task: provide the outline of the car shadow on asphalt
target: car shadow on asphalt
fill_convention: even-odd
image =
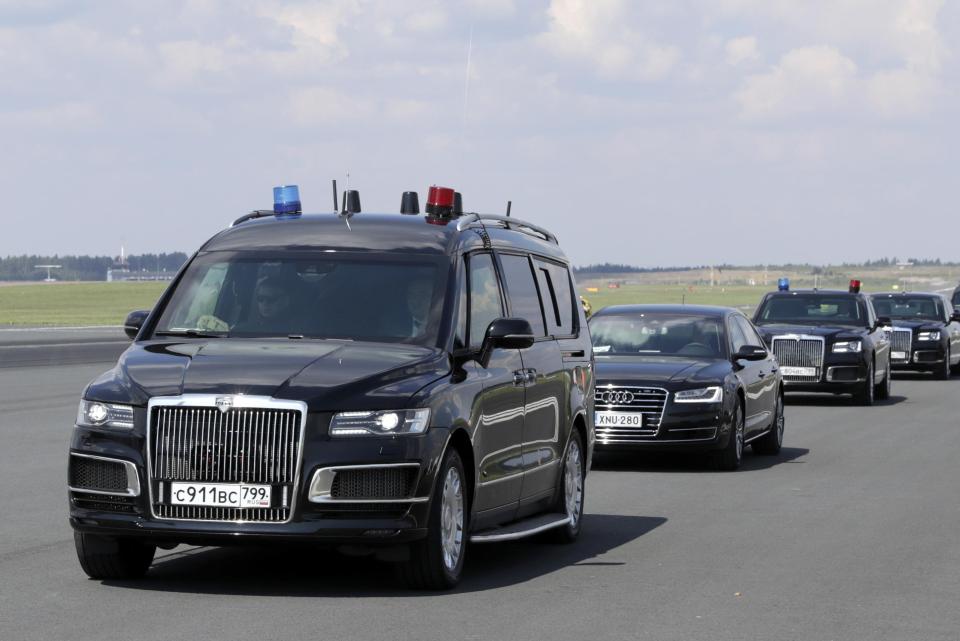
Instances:
[[[127,581],[102,581],[104,585],[149,591],[229,595],[357,597],[442,595],[490,590],[526,582],[562,569],[580,566],[606,567],[630,564],[630,555],[616,555],[617,549],[664,524],[668,519],[660,517],[587,513],[584,517],[583,528],[576,543],[564,545],[544,541],[540,537],[505,543],[470,545],[462,583],[452,592],[420,592],[406,589],[396,577],[392,565],[367,556],[359,557],[343,555],[331,548],[283,544],[270,547],[221,547],[179,548],[171,552],[160,551],[146,578]]]
[[[842,395],[807,393],[791,393],[785,395],[784,400],[786,406],[808,406],[837,407],[860,406],[859,402],[849,395]],[[888,399],[876,400],[874,406],[879,407],[896,405],[906,401],[907,397],[896,394],[895,390]]]
[[[685,473],[730,474],[717,469],[710,453],[654,452],[640,452],[632,453],[611,452],[600,455],[594,454],[592,469],[603,471],[619,471]],[[745,450],[741,466],[737,473],[769,469],[783,463],[802,463],[798,460],[810,452],[808,448],[782,447],[778,455],[768,456],[754,455],[750,449]]]

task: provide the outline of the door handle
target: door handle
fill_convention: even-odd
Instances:
[[[526,370],[525,380],[529,384],[535,384],[536,382],[537,370],[534,368],[530,368]]]
[[[766,375],[767,374],[763,371],[760,371],[758,374],[759,378],[764,378]]]
[[[514,371],[513,380],[515,386],[521,386],[525,384],[526,378],[525,374],[522,370]]]

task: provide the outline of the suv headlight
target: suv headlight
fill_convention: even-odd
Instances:
[[[832,352],[835,353],[858,353],[862,351],[862,341],[858,339],[857,340],[841,341],[833,343]]]
[[[134,425],[134,412],[132,406],[119,404],[105,403],[94,401],[81,400],[79,405],[77,418],[76,422],[78,426],[91,427],[109,427],[123,429],[132,429]]]
[[[682,390],[675,393],[674,401],[678,403],[718,403],[722,401],[723,395],[722,387],[717,386],[686,390]]]
[[[426,431],[429,421],[430,413],[429,409],[405,410],[358,411],[337,413],[331,421],[330,430],[331,436],[356,436],[406,434],[420,434]]]
[[[918,341],[935,341],[940,340],[941,335],[939,330],[934,330],[932,331],[923,331],[919,332],[918,337]]]

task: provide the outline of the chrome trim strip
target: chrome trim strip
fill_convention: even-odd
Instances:
[[[129,461],[115,458],[70,452],[70,456],[123,464],[125,468],[127,479],[127,488],[126,492],[121,492],[97,490],[68,486],[68,490],[76,492],[81,492],[102,495],[136,497],[140,495],[141,489],[138,472],[135,464]]]
[[[207,522],[239,524],[250,523],[267,526],[290,523],[294,518],[301,475],[307,418],[307,406],[305,402],[280,399],[263,396],[216,394],[185,394],[180,396],[154,397],[148,401],[146,438],[147,446],[148,491],[150,506],[150,514],[153,519],[164,521]],[[171,517],[160,517],[155,513],[152,486],[153,475],[152,462],[152,419],[154,407],[217,407],[216,399],[232,395],[232,408],[251,409],[275,409],[300,411],[300,433],[298,455],[293,482],[294,492],[286,521],[262,521],[207,519],[190,519]]]
[[[472,535],[470,539],[471,543],[483,543],[509,541],[524,538],[559,527],[568,525],[571,521],[571,517],[567,516],[554,522],[526,530],[501,534],[478,534]]]
[[[314,472],[308,491],[308,501],[312,503],[341,504],[369,504],[392,503],[422,503],[428,501],[430,497],[412,497],[400,499],[337,499],[330,496],[333,482],[337,472],[344,470],[396,468],[420,468],[420,463],[399,463],[393,464],[345,465],[320,468]]]

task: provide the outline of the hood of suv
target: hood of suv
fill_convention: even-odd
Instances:
[[[135,343],[122,355],[116,367],[92,383],[86,391],[87,398],[144,405],[150,397],[189,394],[259,395],[307,402],[313,411],[349,408],[361,410],[395,404],[402,408],[412,394],[450,370],[443,351],[419,346],[325,340],[287,340],[214,339],[171,342],[165,341]]]
[[[869,332],[868,328],[864,327],[823,326],[780,324],[767,324],[756,327],[768,345],[774,336],[778,336],[791,334],[823,337],[828,344],[838,340],[844,340],[863,337]]]

